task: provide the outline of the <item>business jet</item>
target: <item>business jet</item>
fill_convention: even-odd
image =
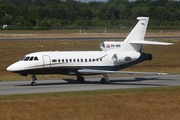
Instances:
[[[17,62],[11,65],[7,69],[7,71],[20,74],[22,76],[31,75],[32,80],[31,85],[36,87],[36,79],[37,81],[36,74],[60,74],[73,75],[77,76],[77,81],[83,84],[84,80],[84,75],[92,75],[101,74],[104,76],[101,80],[102,85],[109,82],[108,74],[163,74],[165,73],[151,72],[144,72],[122,71],[118,71],[120,70],[142,62],[146,60],[152,60],[152,55],[141,52],[142,46],[143,44],[164,45],[171,45],[172,43],[159,42],[151,41],[144,40],[145,35],[149,19],[149,17],[138,17],[138,22],[129,34],[124,41],[120,42],[114,41],[105,41],[100,44],[101,51],[52,51],[38,52],[27,54],[24,58]]]

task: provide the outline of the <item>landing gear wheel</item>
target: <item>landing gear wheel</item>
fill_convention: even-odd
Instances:
[[[31,84],[32,86],[36,86],[37,85],[35,81],[38,79],[36,78],[35,74],[32,74],[31,76],[32,80]]]
[[[79,83],[83,83],[84,81],[84,77],[78,77],[77,80]]]
[[[102,84],[108,84],[108,81],[104,78],[102,78],[101,81]]]
[[[32,87],[33,86],[36,86],[37,85],[36,82],[31,82]]]

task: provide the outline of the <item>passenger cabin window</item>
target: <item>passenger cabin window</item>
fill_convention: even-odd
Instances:
[[[102,61],[102,58],[90,58],[86,59],[88,58],[82,59],[83,58],[79,59],[78,58],[76,59],[72,58],[74,59],[52,59],[52,62],[60,62],[58,63],[63,62],[61,63],[68,62],[97,62]],[[32,59],[31,57],[30,59]],[[35,58],[34,57],[34,59],[35,59]]]
[[[52,62],[57,62],[57,60],[56,59],[52,59]]]

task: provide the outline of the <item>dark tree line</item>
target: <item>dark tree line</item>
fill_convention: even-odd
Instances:
[[[134,2],[130,2],[127,0],[108,0],[108,2],[93,2],[85,3],[73,0],[0,0],[0,25],[8,25],[7,29],[37,29],[41,28],[46,29],[46,28],[51,29],[67,28],[90,27],[100,26],[104,27],[104,26],[108,27],[115,26],[120,27],[124,26],[129,27],[133,26],[136,22],[136,17],[141,16],[146,16],[150,17],[151,22],[149,24],[149,28],[180,28],[180,2],[172,0],[138,0]]]

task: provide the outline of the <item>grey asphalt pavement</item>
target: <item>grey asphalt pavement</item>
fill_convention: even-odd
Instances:
[[[108,84],[101,84],[100,81],[101,78],[87,78],[85,82],[82,84],[77,83],[75,79],[54,80],[37,80],[37,86],[32,86],[30,85],[31,81],[16,81],[4,82],[0,82],[0,95],[19,94],[41,93],[58,92],[77,91],[102,90],[121,89],[139,88],[158,87],[178,86],[180,86],[180,75],[165,75],[163,76],[137,76],[117,77],[110,77],[110,83]]]

